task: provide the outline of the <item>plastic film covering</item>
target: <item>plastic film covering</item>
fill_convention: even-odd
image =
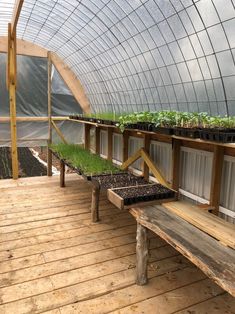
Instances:
[[[17,117],[48,117],[47,83],[47,60],[43,58],[39,58],[22,56],[18,56],[17,61],[18,74],[17,77]],[[81,113],[81,108],[70,92],[60,76],[54,68],[52,74],[52,116],[66,116],[75,113]],[[18,122],[17,127],[18,145],[23,146],[46,145],[48,137],[48,122]],[[0,54],[0,72],[5,74],[1,75],[0,86],[0,117],[9,117],[9,97],[6,88],[6,54]],[[59,122],[58,126],[62,128],[65,136],[72,143],[74,138],[80,143],[82,136],[82,128],[80,124],[71,124]],[[10,146],[10,129],[8,123],[0,123],[0,146]]]
[[[235,18],[234,0],[122,0],[83,0],[79,1],[71,0],[25,0],[17,29],[19,38],[35,43],[55,52],[67,63],[80,79],[89,98],[93,111],[123,111],[169,109],[192,111],[206,111],[212,114],[235,114],[235,68],[234,64],[235,50]],[[7,0],[0,0],[0,12],[4,8],[4,22],[12,15],[12,7]],[[1,35],[7,35],[7,24],[0,28]]]
[[[48,122],[18,122],[17,125],[18,147],[26,147],[43,146],[47,146],[48,132]],[[83,133],[84,132],[83,127],[80,123],[67,121],[60,121],[55,123],[63,134],[66,140],[70,143],[82,143]],[[6,146],[9,147],[11,146],[10,130],[10,123],[0,123],[0,147]],[[62,142],[55,130],[53,128],[52,133],[53,143]]]

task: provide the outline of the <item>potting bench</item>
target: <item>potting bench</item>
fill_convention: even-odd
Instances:
[[[147,230],[150,230],[162,238],[203,271],[204,273],[232,295],[235,296],[235,227],[232,225],[210,213],[193,205],[181,201],[166,203],[162,206],[157,205],[140,208],[131,208],[130,213],[137,219],[137,243],[136,247],[137,259],[137,271],[136,284],[143,285],[147,283],[147,271],[148,247]]]

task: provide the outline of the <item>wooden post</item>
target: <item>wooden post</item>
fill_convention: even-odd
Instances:
[[[12,165],[12,169],[13,179],[18,179],[18,160],[17,141],[17,137],[16,114],[16,33],[15,31],[12,35],[12,28],[10,22],[8,25],[8,72],[7,70],[8,76],[7,74],[8,83],[7,85],[9,89],[10,111],[10,118],[11,140],[11,151]]]
[[[149,155],[150,151],[150,136],[149,134],[145,134],[144,137],[144,148],[147,154],[148,153]],[[143,164],[143,173],[144,179],[148,181],[149,179],[149,168],[145,162]]]
[[[128,147],[129,139],[129,135],[128,131],[124,131],[123,134],[123,160],[121,161],[125,162],[128,158]]]
[[[99,204],[100,188],[98,184],[93,184],[92,187],[92,194],[91,211],[91,219],[94,223],[99,221]]]
[[[90,149],[90,125],[88,124],[84,124],[84,148],[88,150]]]
[[[65,187],[65,164],[63,160],[60,160],[60,187]]]
[[[172,189],[178,191],[179,187],[180,173],[180,156],[181,140],[172,138]]]
[[[47,174],[48,176],[52,176],[52,153],[50,149],[49,150],[49,146],[52,142],[52,126],[51,122],[52,122],[51,118],[52,114],[51,99],[51,71],[52,67],[51,58],[51,54],[52,53],[48,52],[48,134],[47,153]]]
[[[95,150],[96,154],[100,155],[100,128],[98,127],[96,127],[95,132]]]
[[[108,148],[107,159],[111,161],[112,161],[112,157],[113,143],[113,130],[112,128],[108,128],[107,130],[108,138]]]
[[[215,145],[214,148],[213,164],[212,169],[211,189],[210,192],[210,205],[214,207],[215,208],[212,212],[217,215],[218,215],[219,209],[220,199],[221,181],[223,165],[224,157],[224,148],[223,146]]]
[[[136,239],[137,243],[136,244],[136,255],[137,259],[136,272],[136,284],[139,285],[143,285],[147,284],[148,280],[147,276],[147,272],[148,252],[148,243],[147,232],[147,228],[143,226],[139,223],[137,221],[137,232]]]

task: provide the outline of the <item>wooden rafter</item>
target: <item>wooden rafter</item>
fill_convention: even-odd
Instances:
[[[35,44],[21,39],[17,39],[16,41],[17,45],[17,55],[21,55],[38,57],[47,58],[47,56],[48,50],[45,49]],[[8,49],[7,50],[8,42],[8,38],[4,36],[0,36],[0,53],[6,53]]]
[[[85,113],[90,113],[90,105],[87,97],[85,93],[84,89],[79,80],[74,73],[55,53],[51,53],[51,58],[52,62],[57,70],[58,71],[70,90],[82,109]]]
[[[16,33],[16,29],[20,14],[24,1],[25,0],[17,0],[15,3],[14,9],[12,17],[11,26],[12,24],[11,32],[11,36],[14,37]]]

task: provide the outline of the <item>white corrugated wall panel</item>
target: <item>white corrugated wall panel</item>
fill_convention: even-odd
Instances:
[[[154,163],[158,168],[167,181],[167,182],[171,183],[172,179],[172,145],[167,143],[159,142],[155,141],[151,141],[150,144],[150,157]],[[151,173],[150,171],[150,175],[151,177]]]
[[[108,138],[107,131],[101,130],[100,133],[100,154],[101,156],[106,158],[108,153]]]
[[[128,155],[129,157],[135,154],[139,149],[143,147],[144,143],[144,140],[141,138],[134,137],[130,136],[129,138],[128,149]],[[142,170],[142,163],[143,165],[142,159],[139,159],[131,165],[131,167],[138,170]]]
[[[191,193],[207,200],[209,199],[210,195],[210,190],[212,170],[213,157],[213,153],[193,149],[184,147],[181,148],[180,177],[180,187],[181,189]]]
[[[122,163],[123,161],[123,138],[121,134],[117,134],[113,133],[113,150],[112,154],[113,162],[118,163]]]

